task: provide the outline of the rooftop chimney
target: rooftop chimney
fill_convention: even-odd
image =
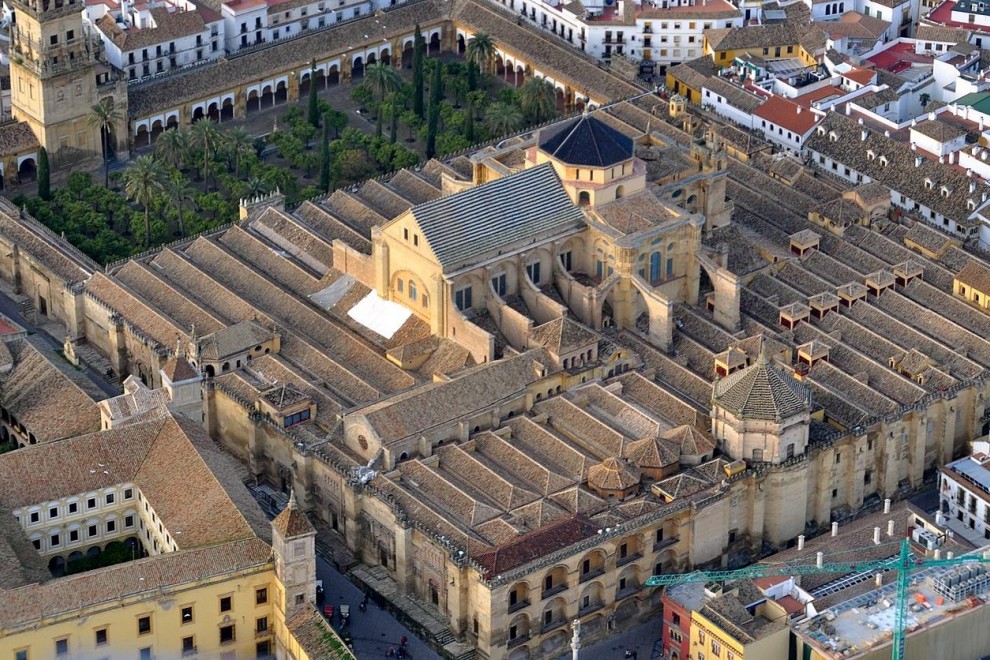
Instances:
[[[917,147],[916,143],[912,142],[911,145],[911,150],[913,151],[917,151]]]
[[[823,552],[817,552],[816,555],[816,565],[819,569],[823,567]]]
[[[849,116],[851,115],[851,105],[847,103],[846,108],[846,115]]]
[[[804,548],[805,540],[805,536],[800,534],[797,538],[797,549],[799,550],[803,550]]]
[[[888,138],[890,137],[890,132],[889,130],[885,130],[884,132],[884,136]]]
[[[874,536],[873,540],[876,545],[879,545],[881,541],[881,528],[879,527],[875,527],[874,530]]]
[[[969,193],[974,193],[976,189],[976,182],[971,180],[969,183]]]
[[[868,131],[864,129],[864,130],[861,131],[861,141],[865,142],[868,136]]]
[[[801,114],[802,110],[803,109],[801,105],[797,105],[796,108],[796,114]]]
[[[858,123],[859,125],[863,125],[864,121],[862,117],[861,117],[859,118],[858,119]]]
[[[884,514],[888,514],[890,512],[891,504],[891,500],[888,498],[884,500],[884,508],[883,510]]]
[[[941,559],[941,550],[937,547],[934,551],[934,559],[938,560]]]
[[[876,574],[875,579],[875,584],[877,588],[882,587],[883,579],[883,574],[884,573],[880,572]]]
[[[988,197],[988,193],[985,191],[983,191],[981,195],[981,200],[982,202],[986,202]]]
[[[928,117],[929,120],[935,120],[936,118],[936,114],[933,110],[932,112],[929,112]]]
[[[836,537],[838,533],[838,530],[839,526],[838,522],[833,522],[832,525],[831,531],[831,535],[832,537]]]
[[[915,118],[914,117],[911,121],[911,125],[912,127],[916,126],[917,122],[917,119]]]
[[[923,157],[921,156],[916,156],[915,159],[915,168],[920,167],[923,161]]]
[[[945,159],[944,155],[940,155],[939,158],[939,163],[944,165]]]
[[[954,555],[953,551],[947,551],[946,554],[946,558],[951,560],[952,558],[953,560]]]
[[[889,536],[893,536],[894,534],[895,524],[894,520],[890,520],[888,521],[887,530],[887,535]]]
[[[935,515],[935,521],[936,525],[940,526],[944,524],[944,517],[942,512],[941,511],[937,511]]]

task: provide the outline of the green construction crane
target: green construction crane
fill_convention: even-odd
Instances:
[[[911,570],[971,563],[990,563],[990,553],[938,559],[916,559],[912,556],[909,539],[903,539],[900,545],[900,551],[897,556],[881,560],[857,562],[824,562],[822,553],[818,553],[818,561],[814,564],[761,564],[735,570],[711,571],[700,571],[684,574],[670,574],[654,575],[647,579],[646,586],[668,586],[693,582],[722,582],[750,578],[778,576],[794,576],[811,574],[834,573],[846,574],[893,570],[898,572],[895,625],[893,631],[892,660],[903,660],[905,656],[905,642],[904,627],[907,605],[907,592]]]

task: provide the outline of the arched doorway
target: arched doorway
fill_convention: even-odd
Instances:
[[[376,53],[373,52],[368,54],[367,61],[367,66],[371,66],[377,63],[377,57]]]
[[[37,176],[37,165],[33,157],[23,159],[18,168],[18,179],[22,182],[35,180]]]
[[[466,46],[465,39],[463,34],[458,34],[457,39],[457,53],[463,56],[466,51]]]
[[[391,65],[391,56],[389,48],[384,48],[380,54],[381,60],[385,65]]]
[[[339,67],[335,64],[330,67],[329,72],[327,76],[326,86],[335,85],[339,85]]]
[[[436,582],[431,579],[428,584],[430,603],[434,606],[439,608],[439,603],[440,599],[439,594],[439,588]]]
[[[246,106],[246,113],[251,114],[259,110],[260,110],[260,99],[257,90],[251,90],[248,95]]]
[[[363,58],[359,56],[354,59],[352,66],[351,76],[352,80],[355,79],[362,78],[364,73],[364,63]]]
[[[215,123],[219,121],[219,107],[217,102],[211,102],[208,107],[207,116],[209,120]]]
[[[262,109],[272,107],[274,106],[274,94],[271,85],[268,85],[263,88],[261,98],[259,102],[259,107]]]
[[[301,77],[299,85],[299,94],[300,98],[305,97],[309,92],[311,84],[313,84],[312,77],[310,72],[304,72]]]
[[[59,577],[65,574],[65,561],[63,557],[59,556],[53,556],[49,562],[48,567],[53,576]]]
[[[161,121],[156,119],[152,124],[151,131],[149,135],[149,144],[154,144],[160,134],[164,131],[164,127]]]
[[[625,193],[624,185],[620,185],[616,187],[615,195],[615,199],[619,199],[623,197]]]
[[[279,81],[277,84],[274,96],[274,103],[277,104],[285,103],[287,100],[287,85],[286,81]]]
[[[229,98],[224,99],[220,113],[220,118],[221,122],[230,120],[234,118],[234,110],[233,99],[228,97]]]
[[[590,205],[590,193],[587,191],[580,191],[578,200],[579,206],[586,206]]]
[[[427,55],[431,56],[440,54],[441,44],[440,35],[438,32],[432,34],[428,46]]]
[[[146,125],[142,125],[137,128],[134,143],[136,147],[146,146],[150,145],[150,133],[149,133]]]
[[[412,68],[412,63],[414,50],[413,41],[409,41],[404,44],[401,56],[401,61],[403,68],[410,69]]]
[[[202,106],[195,108],[192,119],[192,123],[196,123],[205,117],[204,112]]]
[[[166,130],[174,129],[178,129],[178,118],[174,115],[169,117],[166,121]],[[110,145],[112,150],[112,143],[111,145]]]

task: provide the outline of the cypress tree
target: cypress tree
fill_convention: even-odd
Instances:
[[[419,24],[415,25],[413,61],[412,65],[413,69],[413,110],[420,119],[424,119],[424,75],[423,52],[424,41]]]
[[[376,138],[381,138],[383,131],[383,112],[379,109],[378,115],[376,119],[376,123],[375,134]]]
[[[429,159],[435,156],[436,139],[438,124],[439,106],[436,104],[431,104],[429,107],[427,129],[426,152],[426,158]]]
[[[469,92],[476,91],[478,86],[478,73],[476,64],[473,62],[468,62],[467,79]]]
[[[50,169],[48,156],[45,147],[41,147],[39,152],[37,178],[38,188],[38,196],[42,199],[47,200],[51,200],[50,177]]]
[[[391,107],[390,122],[390,143],[395,144],[397,140],[397,135],[399,115],[399,104],[394,101]]]
[[[308,122],[314,127],[318,128],[320,120],[316,90],[315,73],[315,57],[311,62],[311,70],[308,103]]]
[[[474,116],[473,99],[469,96],[466,110],[466,114],[464,128],[464,136],[469,143],[473,145],[475,141],[474,120]]]
[[[430,90],[430,105],[439,105],[443,99],[442,64],[437,60],[433,72]]]
[[[329,115],[324,119],[321,143],[321,154],[320,177],[319,186],[324,192],[329,193],[330,189],[331,152],[329,146]]]

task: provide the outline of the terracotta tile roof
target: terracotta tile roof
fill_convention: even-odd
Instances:
[[[680,211],[669,206],[661,201],[649,190],[643,191],[596,207],[588,213],[593,218],[599,218],[621,236],[629,236],[645,230],[664,225],[681,219]],[[668,164],[669,160],[663,155],[660,160]],[[649,171],[651,161],[646,162]]]
[[[777,420],[784,419],[808,410],[809,405],[807,395],[798,381],[784,372],[765,355],[762,351],[755,364],[734,373],[716,382],[712,397],[712,402],[744,418]]]
[[[100,413],[96,402],[106,397],[86,376],[76,370],[41,342],[29,338],[15,340],[5,344],[12,362],[11,370],[0,375],[0,405],[41,444],[96,431],[100,428]]]
[[[601,336],[590,330],[585,326],[566,317],[561,317],[535,327],[531,334],[531,339],[536,345],[544,347],[553,353],[559,355],[578,348],[598,343]]]
[[[861,85],[869,85],[875,83],[876,72],[872,70],[859,68],[853,68],[841,74],[841,76],[849,79]]]
[[[806,148],[824,155],[881,183],[944,216],[966,226],[973,223],[969,219],[973,212],[968,205],[969,198],[979,205],[981,192],[990,190],[990,186],[977,179],[971,179],[950,165],[923,157],[918,166],[914,160],[919,154],[911,150],[910,146],[887,137],[880,132],[868,130],[865,141],[861,139],[863,129],[854,118],[835,112],[830,112],[805,144]],[[976,183],[976,191],[971,195],[968,190],[971,181]],[[927,187],[926,178],[938,183],[931,188]],[[944,197],[941,189],[943,185],[952,192]],[[872,150],[876,157],[870,160],[868,152]],[[880,155],[886,157],[887,167],[880,159]]]
[[[711,77],[718,73],[718,69],[710,57],[704,56],[669,68],[667,74],[682,82],[691,88],[699,90],[706,84]]]
[[[923,42],[932,42],[952,44],[961,43],[968,43],[969,39],[969,31],[965,29],[920,23],[916,29],[915,40]]]
[[[198,371],[194,369],[184,357],[172,357],[162,366],[161,370],[170,381],[174,383],[198,377],[200,375]]]
[[[772,96],[753,112],[754,116],[767,120],[767,122],[783,128],[801,136],[805,135],[815,127],[821,119],[820,115],[802,107],[792,101],[779,96]]]
[[[273,334],[271,330],[265,328],[253,321],[242,321],[200,338],[198,344],[200,360],[219,360],[244,351],[271,339]]]
[[[598,526],[579,516],[574,516],[529,533],[489,552],[475,556],[475,560],[487,569],[486,578],[496,577],[500,574],[578,542],[597,533]]]
[[[287,506],[272,522],[273,529],[285,539],[289,539],[316,533],[316,530],[304,512],[300,511],[293,491],[290,495],[290,498]]]
[[[741,50],[755,48],[772,47],[798,44],[802,33],[806,26],[801,26],[794,22],[788,22],[757,25],[749,25],[738,28],[717,28],[704,31],[704,35],[713,51],[734,50]]]
[[[290,615],[286,622],[287,629],[308,658],[312,660],[342,660],[354,658],[353,654],[342,650],[346,648],[343,642],[325,618],[314,605],[310,603]]]
[[[185,37],[207,32],[208,26],[202,14],[197,10],[169,12],[165,7],[151,7],[150,12],[154,27],[138,28],[131,26],[126,29],[117,24],[112,13],[107,13],[95,22],[95,27],[123,52],[127,52],[150,47]],[[219,17],[210,17],[217,21]]]
[[[685,424],[671,429],[662,434],[662,438],[676,444],[680,455],[695,456],[706,454],[715,450],[715,441],[709,434],[692,425]]]
[[[917,132],[933,139],[940,143],[946,143],[963,136],[966,135],[966,131],[957,126],[951,125],[938,119],[933,120],[929,119],[918,123],[909,129],[913,132]]]
[[[141,117],[174,107],[186,101],[204,98],[239,85],[269,77],[276,72],[286,72],[294,68],[307,67],[313,57],[323,58],[340,50],[339,44],[347,44],[353,47],[369,41],[363,37],[376,19],[372,13],[363,18],[332,25],[325,29],[308,33],[304,36],[244,54],[223,58],[216,63],[193,68],[177,74],[155,79],[129,88],[128,110],[131,117]],[[380,27],[376,27],[375,39],[399,37],[410,32],[418,22],[425,28],[440,22],[446,12],[435,1],[426,0],[402,4],[388,11],[388,30],[383,33]]]
[[[703,87],[726,99],[728,103],[748,113],[754,112],[758,107],[764,103],[765,98],[757,95],[729,82],[718,76],[714,76],[706,80]]]
[[[973,258],[955,277],[960,283],[965,284],[983,293],[990,293],[990,267]]]
[[[646,438],[629,443],[626,449],[625,458],[640,468],[664,468],[679,462],[680,454],[679,448],[674,442],[658,438]]]
[[[0,156],[14,156],[36,151],[40,148],[40,144],[27,122],[11,121],[0,125]]]
[[[450,381],[425,384],[352,411],[351,417],[363,416],[386,445],[426,430],[447,420],[481,409],[518,394],[526,389],[529,384],[539,379],[537,370],[540,351],[530,351],[520,355],[472,367],[458,374]]]
[[[606,458],[602,463],[592,466],[588,471],[588,485],[600,490],[621,491],[639,484],[641,479],[641,473],[637,468],[615,457]]]

